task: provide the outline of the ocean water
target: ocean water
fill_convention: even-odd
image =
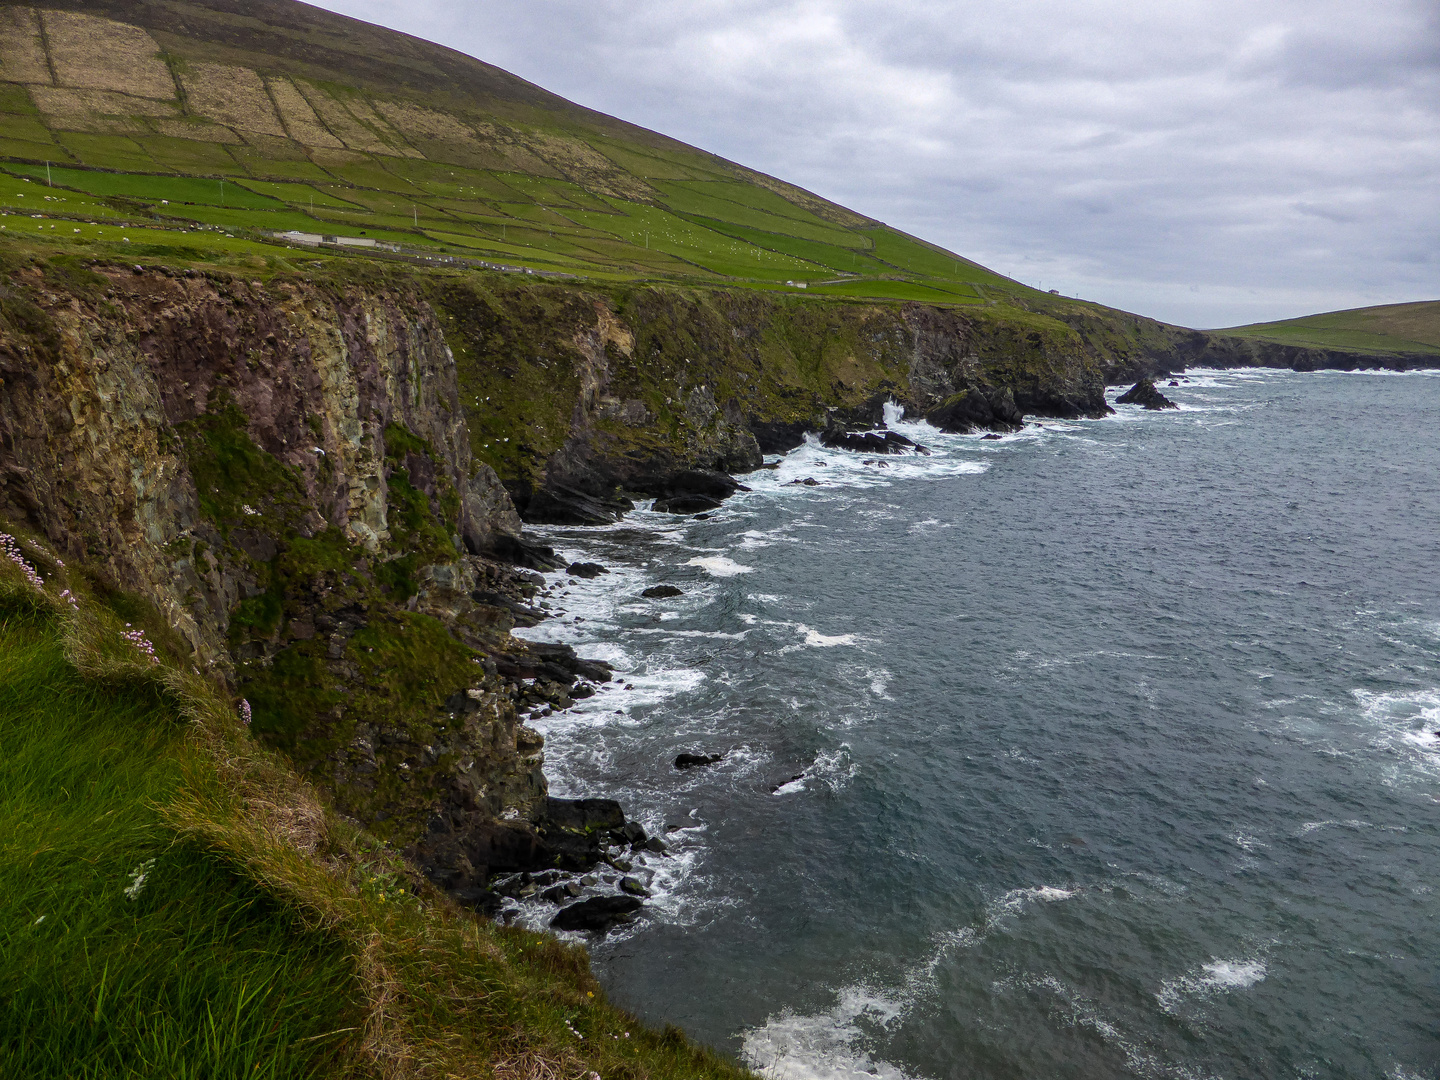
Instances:
[[[614,999],[654,1022],[673,1022],[775,1078],[1440,1077],[1440,374],[1193,372],[1164,414],[1126,406],[1104,421],[1042,422],[996,442],[897,422],[933,456],[871,459],[807,444],[705,521],[637,511],[612,528],[539,530],[568,556],[601,562],[613,572],[591,582],[550,575],[555,619],[527,632],[611,661],[624,678],[571,711],[540,720],[556,794],[613,796],[674,848],[637,866],[656,894],[640,923],[591,944],[594,964]],[[714,767],[680,772],[670,763],[682,751],[724,754]],[[640,590],[662,582],[682,588],[682,598],[646,601]],[[522,917],[540,926],[554,909],[535,904]]]

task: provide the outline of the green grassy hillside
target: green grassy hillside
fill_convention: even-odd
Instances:
[[[656,279],[786,289],[804,285],[815,294],[1008,307],[1061,302],[788,184],[662,136],[575,105],[484,63],[451,50],[285,0],[231,5],[218,0],[70,2],[0,6],[0,207],[5,231],[78,246],[148,242],[182,248],[233,240],[283,252],[269,234],[291,231],[377,240],[417,256],[473,260],[599,279]],[[293,244],[291,258],[331,257],[333,247],[315,253]],[[138,224],[167,233],[133,235]]]
[[[1219,334],[1289,345],[1334,349],[1363,353],[1427,354],[1440,356],[1440,301],[1426,301],[1337,311],[1277,322],[1256,324],[1215,331]]]
[[[393,851],[328,812],[282,760],[253,741],[223,691],[194,672],[160,616],[0,521],[0,602],[0,1076],[30,1078],[257,1078],[450,1076],[526,1080],[540,1077],[721,1080],[749,1076],[673,1031],[651,1032],[605,1001],[582,952],[543,935],[492,924],[457,907],[408,870]]]

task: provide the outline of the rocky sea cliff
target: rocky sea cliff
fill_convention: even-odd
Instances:
[[[525,537],[524,522],[580,526],[612,522],[644,498],[680,514],[717,507],[768,454],[796,447],[810,430],[837,441],[879,426],[891,401],[949,431],[1014,430],[1025,416],[1076,418],[1107,414],[1105,384],[1218,358],[1228,345],[1118,313],[1073,327],[1037,312],[1033,320],[908,303],[842,302],[731,290],[628,286],[615,289],[362,266],[260,280],[181,268],[57,260],[14,263],[0,303],[0,517],[43,538],[103,590],[155,609],[177,648],[251,706],[255,735],[287,753],[343,812],[404,851],[415,868],[464,903],[493,908],[495,875],[557,867],[582,871],[618,846],[650,843],[613,803],[548,798],[541,736],[523,722],[529,714],[567,707],[613,673],[563,646],[528,644],[509,632],[545,617],[535,598],[555,553]],[[1270,358],[1232,350],[1234,363],[1268,363]]]

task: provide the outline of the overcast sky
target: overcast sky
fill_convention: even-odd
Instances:
[[[773,174],[1027,282],[1191,326],[1215,327],[1368,304],[1440,298],[1440,0],[1133,0],[365,0],[324,0],[321,6],[442,43],[496,64],[565,97]]]

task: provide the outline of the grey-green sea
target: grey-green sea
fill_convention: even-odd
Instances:
[[[611,571],[592,581],[548,574],[552,619],[527,632],[613,663],[620,678],[571,710],[532,721],[544,733],[553,794],[612,796],[672,849],[641,856],[634,869],[653,894],[638,922],[586,942],[612,998],[653,1023],[673,1022],[773,1078],[1431,1078],[1440,1058],[1440,373],[1373,374],[1196,371],[1165,391],[1181,408],[1155,413],[1124,405],[1101,421],[1039,421],[999,440],[944,434],[889,409],[891,426],[932,450],[930,456],[869,457],[808,443],[742,480],[750,487],[705,520],[637,510],[610,528],[538,530],[567,557],[599,562]],[[675,769],[680,752],[723,755],[710,767]],[[542,926],[554,909],[534,902],[519,917]],[[653,584],[678,586],[679,598],[643,599]]]

